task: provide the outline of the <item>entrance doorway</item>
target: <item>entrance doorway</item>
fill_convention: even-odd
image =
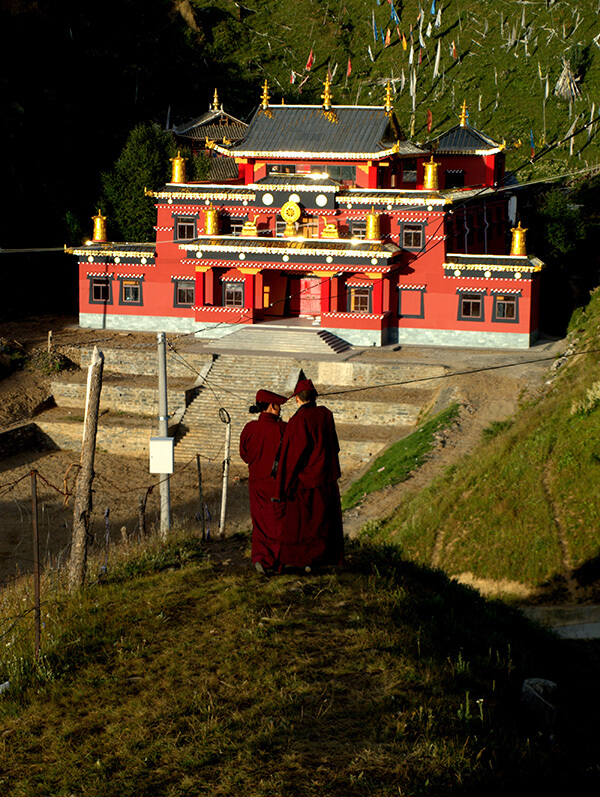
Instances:
[[[317,277],[300,277],[299,308],[299,315],[312,317],[320,315],[321,311],[321,280]]]

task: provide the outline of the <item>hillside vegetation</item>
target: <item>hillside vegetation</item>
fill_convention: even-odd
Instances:
[[[587,307],[576,312],[571,322],[571,345],[562,365],[551,374],[542,395],[523,405],[512,419],[489,427],[478,448],[420,493],[407,498],[392,516],[368,531],[374,536],[397,543],[406,557],[423,564],[436,565],[453,574],[469,572],[483,578],[515,580],[533,586],[553,586],[575,600],[585,595],[585,588],[600,576],[600,509],[597,499],[600,465],[600,291],[595,291]]]
[[[298,578],[295,574],[260,580],[251,569],[244,539],[208,544],[175,536],[169,546],[148,545],[121,563],[110,560],[101,581],[69,599],[59,594],[43,604],[42,657],[32,663],[29,620],[21,615],[25,594],[5,592],[6,619],[0,656],[0,682],[11,682],[0,696],[2,726],[1,793],[6,796],[105,797],[227,795],[314,797],[526,794],[559,788],[592,793],[597,781],[598,686],[582,643],[558,643],[501,603],[490,603],[441,575],[402,561],[394,550],[353,544],[342,572]],[[524,677],[552,678],[559,686],[552,708],[530,712],[518,701]]]

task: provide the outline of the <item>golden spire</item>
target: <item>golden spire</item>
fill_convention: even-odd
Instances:
[[[461,127],[466,127],[468,122],[467,104],[465,99],[461,107],[460,124]]]
[[[269,118],[271,118],[273,114],[272,113],[269,106],[269,99],[268,83],[266,79],[265,79],[262,93],[260,110]]]
[[[526,232],[528,228],[522,228],[520,220],[517,227],[518,228],[511,228],[512,238],[510,255],[527,255],[526,244]]]
[[[424,163],[424,181],[423,188],[424,190],[435,191],[439,190],[438,169],[438,163],[434,162],[433,154],[430,161]]]
[[[219,102],[217,88],[215,88],[214,93],[212,106],[211,110],[215,111],[219,111],[220,109],[220,104]]]
[[[181,155],[179,150],[176,157],[170,159],[172,163],[172,174],[171,183],[186,183],[185,166],[185,159]]]
[[[385,99],[385,111],[389,116],[393,110],[392,94],[392,90],[391,83],[388,81],[386,88]]]
[[[98,209],[98,215],[91,217],[94,223],[92,240],[95,242],[104,242],[107,240],[106,221],[106,216],[103,216],[100,209]]]
[[[328,111],[331,109],[332,97],[331,87],[330,82],[329,75],[327,75],[324,85],[324,93],[320,96],[323,100],[323,106],[324,110]]]
[[[324,91],[321,97],[323,100],[323,113],[330,122],[335,123],[339,121],[336,113],[332,107],[332,96],[331,85],[329,75],[327,75],[324,85]]]

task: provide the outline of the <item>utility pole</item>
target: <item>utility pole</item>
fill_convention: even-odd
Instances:
[[[158,425],[159,438],[168,438],[167,378],[166,353],[166,340],[164,331],[157,333],[158,345],[158,402],[159,406]],[[160,535],[165,541],[171,528],[170,493],[170,478],[168,473],[162,473],[160,480]]]
[[[223,466],[222,496],[221,503],[219,529],[219,537],[224,539],[225,533],[226,509],[227,504],[228,482],[230,455],[231,429],[231,419],[229,413],[224,408],[220,408],[219,412],[220,420],[226,424],[225,447]]]

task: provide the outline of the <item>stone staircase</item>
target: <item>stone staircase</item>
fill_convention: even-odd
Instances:
[[[224,353],[216,356],[210,369],[203,373],[194,398],[188,405],[180,422],[176,439],[175,456],[178,462],[186,461],[198,454],[204,459],[222,461],[224,454],[226,424],[220,421],[219,408],[225,409],[231,419],[231,460],[240,463],[238,450],[240,433],[247,422],[258,417],[249,413],[248,409],[254,402],[257,389],[264,388],[287,396],[292,392],[298,379],[299,365],[290,359],[277,360],[271,356],[249,355],[234,355]]]
[[[210,349],[215,350],[274,351],[293,354],[310,354],[325,355],[340,354],[351,350],[351,346],[344,340],[326,330],[307,327],[287,328],[271,325],[251,326],[237,330],[211,342]]]

